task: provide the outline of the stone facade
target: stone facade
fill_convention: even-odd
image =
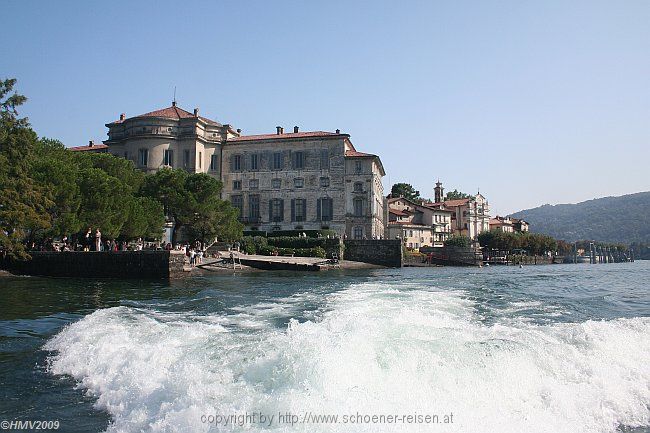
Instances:
[[[446,209],[452,211],[451,218],[451,229],[454,234],[465,236],[473,240],[482,232],[490,230],[490,225],[489,204],[486,198],[479,193],[475,196],[471,196],[463,199],[457,199],[445,200],[442,195],[443,191],[442,184],[438,181],[434,189],[436,201],[424,204],[433,208]]]
[[[514,233],[514,225],[512,220],[508,217],[501,217],[497,215],[495,218],[490,219],[489,224],[490,230],[500,231],[506,233]]]
[[[344,243],[345,249],[344,256],[345,260],[374,264],[389,267],[401,267],[403,264],[403,254],[401,240],[346,240]]]
[[[111,154],[131,160],[139,168],[146,172],[153,172],[162,167],[182,168],[192,173],[208,173],[220,179],[221,157],[222,144],[229,138],[240,135],[230,127],[200,116],[197,108],[191,113],[180,108],[173,103],[171,107],[129,118],[121,114],[119,120],[106,124],[109,138],[104,142]]]
[[[421,202],[417,203],[402,197],[387,199],[388,212],[387,239],[401,239],[405,247],[411,249],[417,249],[423,247],[441,247],[452,231],[451,224],[452,211],[427,205]]]
[[[241,131],[200,116],[197,108],[192,112],[185,111],[174,104],[170,107],[129,118],[122,114],[118,120],[107,124],[109,136],[101,150],[133,161],[135,165],[146,172],[152,172],[163,167],[182,168],[193,173],[207,173],[223,181],[222,198],[240,209],[240,217],[247,230],[299,230],[330,229],[350,239],[378,239],[384,236],[384,208],[382,178],[385,173],[379,156],[356,151],[347,133],[321,131],[299,132],[297,127],[287,134],[278,126],[275,134],[241,136]],[[97,151],[97,147],[91,150],[85,146],[76,150]]]
[[[16,274],[63,277],[86,278],[173,278],[182,276],[185,256],[181,251],[134,251],[98,252],[66,251],[68,252],[30,252],[31,259],[23,261],[0,260],[0,267]]]

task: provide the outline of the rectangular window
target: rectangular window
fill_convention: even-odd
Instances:
[[[242,167],[241,155],[233,155],[232,160],[232,171],[241,171]]]
[[[259,195],[250,195],[249,198],[249,217],[251,220],[251,222],[255,222],[259,220],[260,218],[260,206],[259,208],[260,200]]]
[[[303,169],[304,167],[304,153],[300,151],[301,152],[294,152],[293,155],[293,168],[296,169]]]
[[[238,209],[238,216],[241,216],[243,208],[243,204],[242,197],[241,195],[232,195],[231,198],[231,203],[234,208]]]
[[[355,239],[359,240],[363,238],[363,228],[361,227],[355,227],[354,230],[353,234],[354,238]]]
[[[198,168],[201,169],[202,169],[202,152],[199,152],[198,161]]]
[[[320,180],[320,186],[323,187],[329,187],[330,185],[330,178],[328,177],[321,177]]]
[[[275,189],[280,189],[281,187],[281,179],[275,178],[276,179],[272,179],[272,188]]]
[[[250,157],[250,169],[253,170],[258,170],[258,155],[256,154],[252,154]]]
[[[184,153],[183,164],[185,168],[189,168],[190,164],[190,151],[188,150],[184,150]]]
[[[317,214],[318,218],[322,221],[331,221],[333,218],[333,198],[322,198],[317,201]]]
[[[139,149],[139,157],[138,162],[141,167],[146,167],[148,164],[148,149]]]
[[[271,222],[278,222],[283,221],[283,199],[271,199],[269,205],[269,217]]]
[[[211,154],[210,165],[210,169],[211,171],[215,171],[218,170],[218,155],[214,154],[212,156]]]
[[[273,154],[273,169],[275,170],[279,170],[283,169],[283,156],[281,152],[277,152]]]
[[[362,171],[362,165],[361,161],[355,161],[355,172],[357,173],[361,173]]]
[[[293,199],[292,202],[292,221],[301,222],[306,220],[306,199]]]
[[[259,187],[259,180],[257,179],[250,179],[249,182],[249,189],[258,189]]]
[[[302,188],[304,185],[304,179],[302,178],[294,178],[294,187],[297,188]]]
[[[361,182],[355,182],[354,185],[354,192],[363,192],[363,183]]]
[[[242,181],[240,180],[234,180],[233,183],[233,190],[241,190],[242,188]]]
[[[354,211],[354,215],[355,217],[359,217],[363,216],[363,200],[361,199],[354,199],[353,201]]]
[[[165,149],[164,154],[164,159],[163,164],[168,166],[173,167],[173,150],[169,149]]]
[[[320,166],[321,170],[328,170],[329,168],[329,153],[327,149],[321,149],[320,160]]]

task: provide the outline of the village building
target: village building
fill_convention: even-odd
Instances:
[[[509,219],[512,221],[513,227],[515,232],[524,233],[529,232],[529,223],[522,219],[512,218]]]
[[[525,220],[505,216],[507,217],[496,216],[495,218],[490,219],[490,230],[495,230],[504,232],[509,233],[525,233],[529,231],[529,225]]]
[[[494,230],[495,231],[500,231],[506,233],[514,233],[514,225],[512,221],[509,217],[504,217],[496,216],[495,218],[491,218],[489,222],[490,231]]]
[[[300,132],[298,126],[286,134],[281,126],[272,134],[243,136],[240,129],[200,116],[198,108],[191,112],[181,109],[174,101],[170,107],[128,118],[122,113],[117,121],[107,123],[108,139],[104,143],[70,149],[75,151],[105,152],[134,161],[135,166],[146,172],[154,172],[162,167],[181,168],[191,173],[207,173],[223,182],[222,199],[229,201],[240,211],[240,219],[247,230],[304,230],[329,229],[353,239],[377,239],[384,236],[384,207],[382,178],[385,174],[380,158],[376,155],[357,151],[348,135],[338,130],[331,132],[320,131]]]
[[[378,239],[384,235],[383,208],[383,187],[381,179],[385,174],[382,164],[378,156],[357,151],[350,140],[350,136],[339,131],[331,132],[320,131],[300,132],[298,127],[294,127],[293,132],[285,133],[282,127],[277,127],[275,134],[241,136],[227,140],[223,147],[222,162],[223,197],[237,207],[248,230],[308,230],[329,229],[353,239]]]
[[[405,247],[411,249],[417,249],[421,247],[441,247],[452,231],[451,224],[452,211],[426,205],[425,203],[412,201],[403,197],[387,198],[388,216],[386,235],[388,239],[401,239]]]
[[[451,226],[453,234],[465,236],[474,241],[480,233],[490,230],[490,225],[489,204],[486,198],[479,193],[477,195],[459,199],[445,200],[443,195],[444,189],[441,182],[438,181],[434,190],[435,201],[426,203],[427,206],[440,209],[446,209],[452,211],[451,218]]]

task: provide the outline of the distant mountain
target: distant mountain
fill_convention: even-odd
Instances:
[[[522,218],[530,223],[532,232],[547,234],[556,238],[568,241],[585,240],[592,240],[615,243],[650,242],[650,191],[615,197],[608,197],[591,200],[575,204],[544,205],[536,208],[520,211],[510,215],[516,218]]]

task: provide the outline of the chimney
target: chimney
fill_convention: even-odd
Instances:
[[[241,128],[239,128],[235,131],[237,131],[237,133],[241,134],[242,131]]]
[[[336,131],[336,134],[340,134],[340,129],[336,129],[335,133]]]
[[[176,102],[174,99],[172,102],[172,107],[176,107]]]
[[[198,117],[199,109],[200,108],[194,108],[193,114],[194,112],[194,117]]]
[[[276,126],[276,134],[278,135],[283,134],[283,127],[280,126]]]
[[[125,113],[121,113],[120,116],[120,121],[124,121],[125,119]]]
[[[94,146],[94,142],[93,140],[89,140],[89,144],[88,145],[89,147],[93,147]]]
[[[299,132],[299,128],[298,126],[294,126],[294,131],[292,132],[297,133]]]

